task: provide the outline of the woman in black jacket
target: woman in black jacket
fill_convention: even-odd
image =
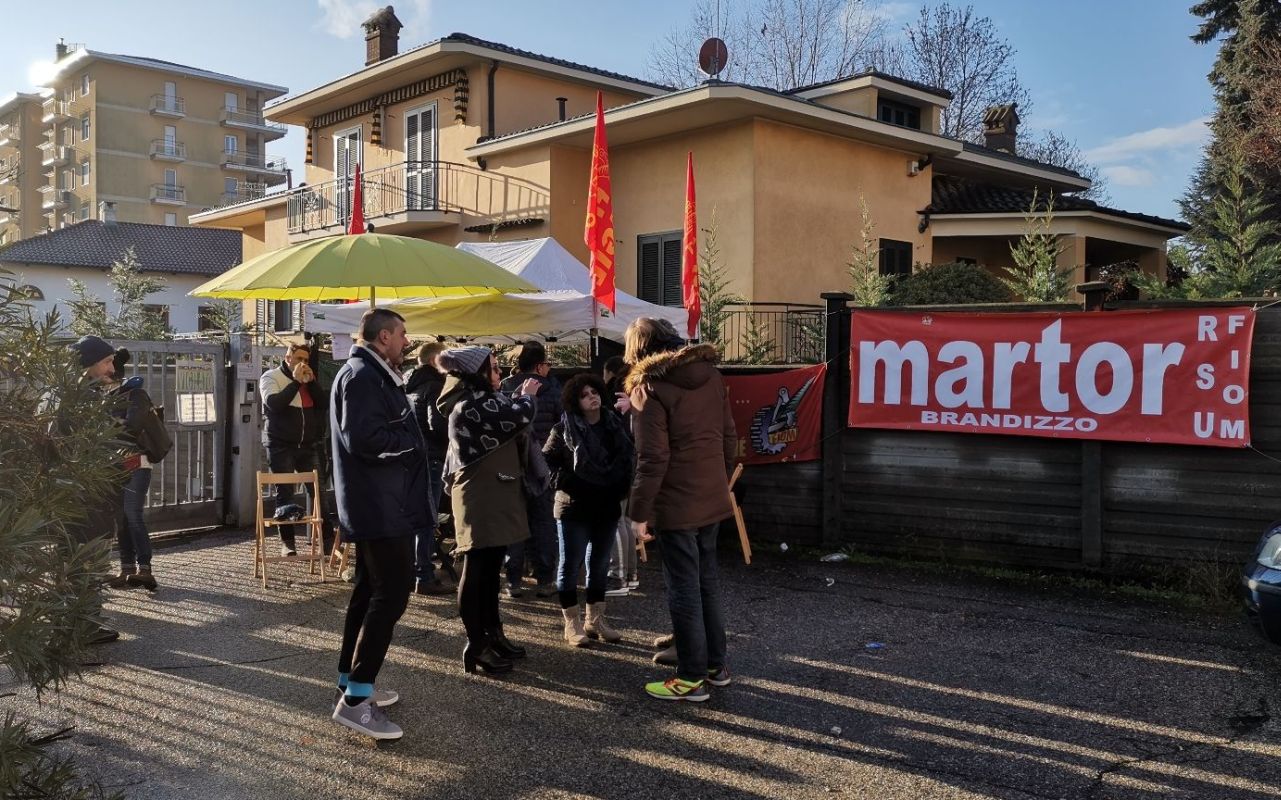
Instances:
[[[586,646],[589,637],[617,643],[622,636],[607,623],[605,597],[609,560],[623,500],[630,489],[635,449],[619,417],[602,409],[608,393],[602,379],[589,372],[574,376],[566,385],[562,395],[563,417],[552,429],[543,451],[556,477],[555,514],[558,524],[560,558],[557,574],[557,589],[564,619],[564,639],[573,646]],[[586,623],[580,621],[577,593],[577,577],[585,559],[587,564]]]

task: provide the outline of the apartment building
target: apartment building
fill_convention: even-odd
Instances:
[[[149,58],[105,53],[59,42],[56,49],[56,72],[39,96],[19,95],[0,105],[0,158],[14,165],[0,174],[10,179],[0,184],[0,206],[18,210],[8,212],[10,223],[0,227],[3,243],[94,218],[104,201],[113,203],[119,221],[186,226],[188,216],[201,210],[263,196],[269,187],[288,181],[285,161],[267,155],[268,144],[286,135],[286,126],[263,119],[263,103],[286,93],[287,88]]]

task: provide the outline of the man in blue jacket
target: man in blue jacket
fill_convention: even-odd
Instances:
[[[335,488],[339,520],[345,540],[356,543],[356,571],[352,595],[348,607],[339,664],[339,697],[331,719],[376,739],[398,739],[403,733],[381,710],[399,700],[396,692],[375,689],[374,683],[392,639],[394,627],[405,610],[413,584],[415,535],[429,534],[436,514],[429,493],[427,447],[409,404],[399,370],[408,341],[402,316],[382,308],[368,310],[361,319],[358,342],[333,383],[330,412]]]

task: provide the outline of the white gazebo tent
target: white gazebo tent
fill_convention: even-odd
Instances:
[[[545,290],[534,294],[507,294],[453,298],[402,299],[378,303],[403,315],[410,335],[489,343],[508,343],[528,339],[572,343],[589,342],[593,323],[593,304],[590,294],[590,278],[587,268],[551,237],[507,242],[461,244],[457,247],[494,263]],[[686,330],[687,314],[685,308],[654,305],[620,290],[616,292],[616,315],[604,309],[595,321],[599,336],[621,342],[627,325],[638,317],[664,318],[680,332]],[[306,330],[351,335],[367,307],[363,304],[336,305],[313,303],[306,307]]]

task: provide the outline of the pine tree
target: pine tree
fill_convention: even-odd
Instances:
[[[699,260],[699,284],[701,309],[700,326],[700,339],[706,343],[724,345],[724,332],[731,313],[727,307],[744,304],[744,299],[731,290],[727,266],[722,262],[717,235],[716,210],[713,206],[709,225],[701,229],[703,236],[703,245]]]
[[[856,306],[873,307],[885,305],[890,301],[893,287],[893,278],[880,273],[879,256],[880,252],[879,243],[875,235],[875,228],[864,196],[860,195],[861,226],[859,239],[852,248],[851,259],[846,265],[850,280],[850,292]]]
[[[755,312],[748,312],[747,325],[741,337],[741,355],[740,359],[743,363],[756,365],[774,363],[777,346],[771,333],[769,323],[761,319],[761,315]]]
[[[143,272],[134,249],[130,247],[113,263],[108,278],[117,311],[112,315],[101,299],[92,294],[82,282],[76,279],[69,279],[73,295],[70,305],[72,309],[71,331],[78,335],[92,334],[108,339],[120,339],[154,341],[169,339],[172,335],[164,320],[145,307],[148,296],[164,290],[167,284],[163,278],[155,274]]]
[[[1039,195],[1034,191],[1029,211],[1025,216],[1025,232],[1018,242],[1010,247],[1015,267],[1005,271],[1006,275],[1000,277],[1001,282],[1013,295],[1029,303],[1066,302],[1069,298],[1074,270],[1071,266],[1060,268],[1057,259],[1063,250],[1052,232],[1054,199],[1052,193],[1046,201],[1044,212],[1038,213]]]
[[[80,380],[81,369],[73,353],[57,340],[62,323],[56,312],[38,318],[8,272],[0,274],[0,594],[0,669],[38,693],[58,689],[75,676],[88,655],[87,647],[98,626],[94,618],[101,606],[101,576],[106,565],[107,545],[102,541],[85,544],[73,532],[83,524],[92,498],[120,490],[112,464],[116,456],[116,428],[103,397]],[[72,764],[48,751],[66,732],[40,737],[27,722],[10,713],[0,718],[0,797],[81,798],[102,797],[100,790],[81,781]]]

